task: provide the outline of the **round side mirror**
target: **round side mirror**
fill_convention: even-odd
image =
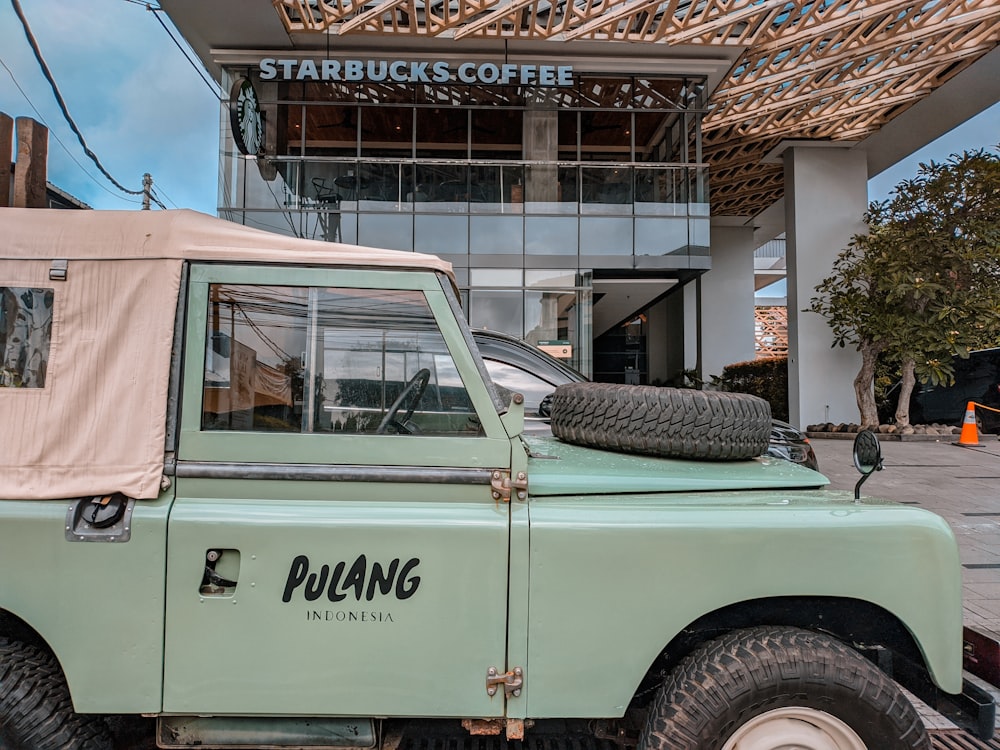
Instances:
[[[864,430],[857,435],[854,442],[853,453],[854,463],[859,472],[866,476],[881,468],[882,459],[879,440],[871,430]]]
[[[853,458],[855,466],[862,475],[855,487],[855,500],[860,500],[860,487],[870,475],[883,469],[880,443],[875,433],[869,430],[864,430],[856,436],[853,448]]]

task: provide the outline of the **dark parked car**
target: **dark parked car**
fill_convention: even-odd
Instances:
[[[915,424],[937,424],[960,425],[964,418],[968,402],[972,401],[994,409],[1000,409],[1000,347],[971,352],[968,358],[954,357],[955,382],[949,386],[916,385],[910,403],[910,423]],[[991,434],[1000,433],[1000,413],[986,409],[977,409],[976,414],[983,432]],[[880,415],[883,421],[890,421],[896,409],[898,399],[899,387],[898,383],[888,392],[886,410]]]
[[[544,352],[509,334],[485,330],[473,330],[473,336],[492,379],[499,386],[525,395],[525,431],[531,433],[548,433],[548,407],[551,395],[556,386],[572,382],[582,382],[588,379],[573,368]],[[806,436],[788,423],[773,419],[767,455],[791,461],[818,471],[818,462],[814,451]]]

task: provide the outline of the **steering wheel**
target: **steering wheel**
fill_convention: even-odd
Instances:
[[[408,381],[390,407],[376,430],[376,434],[386,434],[390,426],[394,427],[398,434],[413,434],[416,427],[407,427],[406,424],[412,416],[426,389],[431,375],[430,370],[426,368],[422,368]],[[402,419],[397,419],[397,414],[409,399],[409,405]]]

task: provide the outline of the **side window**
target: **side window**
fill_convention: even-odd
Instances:
[[[538,415],[540,402],[547,396],[552,394],[555,390],[556,386],[534,374],[513,365],[484,357],[484,362],[492,380],[497,385],[509,391],[521,393],[525,398],[525,414],[533,417]]]
[[[0,387],[29,388],[43,388],[45,384],[52,330],[54,289],[0,286]]]
[[[257,286],[214,284],[210,286],[202,427],[207,430],[268,431],[371,434],[449,435],[479,435],[483,433],[466,390],[422,291]]]

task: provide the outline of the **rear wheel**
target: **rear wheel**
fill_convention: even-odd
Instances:
[[[0,638],[0,750],[110,750],[112,743],[108,729],[101,718],[76,714],[73,710],[71,698],[60,668],[52,656],[39,648],[14,641]]]
[[[792,628],[759,628],[734,632],[706,644],[683,660],[667,679],[653,702],[639,750],[856,750],[930,750],[931,744],[918,714],[893,681],[855,651],[825,636]]]

